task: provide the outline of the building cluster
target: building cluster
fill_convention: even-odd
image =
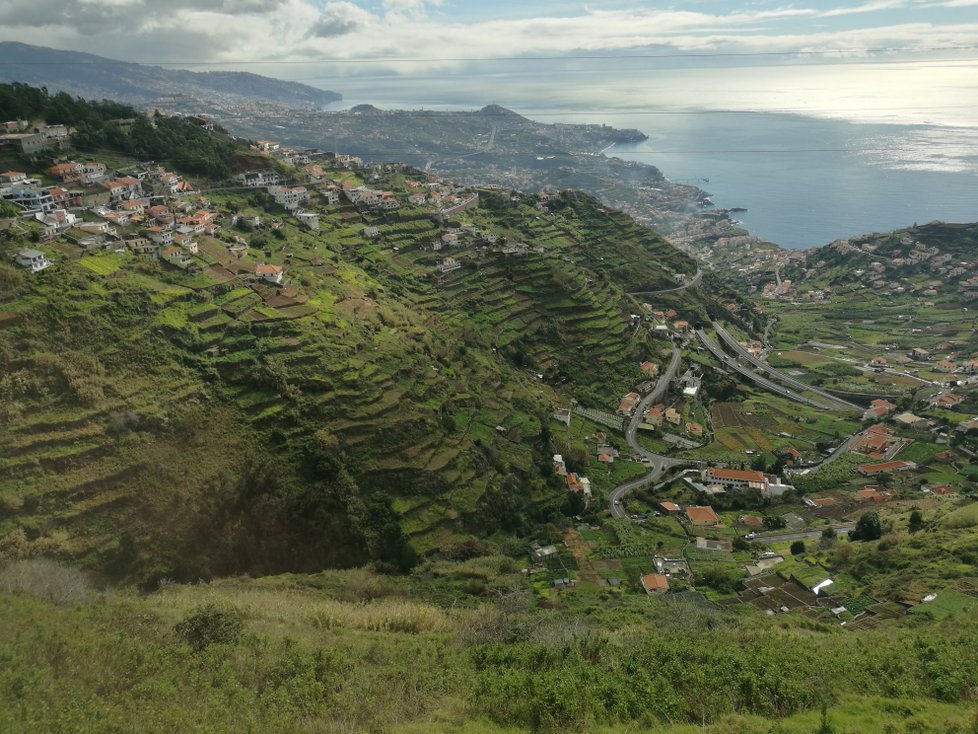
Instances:
[[[123,172],[111,170],[100,161],[62,160],[47,169],[45,178],[58,180],[57,185],[45,185],[40,178],[14,171],[0,173],[0,197],[18,207],[21,218],[31,219],[40,224],[39,239],[44,242],[59,238],[90,252],[107,249],[158,259],[164,263],[189,272],[202,269],[198,259],[201,237],[218,237],[222,230],[219,214],[211,209],[210,201],[196,192],[194,186],[178,174],[152,163],[134,167]],[[14,253],[13,262],[34,274],[52,266],[52,260],[39,250],[29,247]],[[281,283],[284,267],[268,266],[265,272],[260,266],[254,275],[273,284]],[[227,250],[239,260],[248,252],[247,241],[237,236]]]
[[[591,481],[586,477],[580,476],[576,473],[568,471],[564,458],[561,454],[554,454],[553,459],[553,463],[554,473],[563,478],[569,491],[581,493],[585,498],[591,498],[592,494]]]

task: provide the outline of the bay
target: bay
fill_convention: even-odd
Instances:
[[[656,165],[670,179],[695,185],[711,193],[716,206],[724,208],[742,207],[748,211],[733,214],[752,234],[788,248],[803,248],[874,231],[886,231],[928,221],[969,222],[978,220],[978,129],[941,126],[863,124],[786,114],[691,111],[680,114],[674,112],[608,120],[610,124],[637,127],[651,137],[641,144],[615,146],[605,154]]]

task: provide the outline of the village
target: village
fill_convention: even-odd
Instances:
[[[22,230],[29,220],[31,237],[68,255],[111,251],[152,258],[184,272],[231,274],[275,287],[287,286],[288,258],[278,263],[265,262],[273,255],[270,249],[255,251],[243,233],[264,230],[273,232],[282,226],[282,217],[242,216],[217,204],[183,177],[153,163],[117,171],[98,161],[62,160],[42,172],[7,171],[0,173],[0,199],[17,207],[19,219],[6,222]],[[527,254],[528,246],[479,229],[455,217],[480,202],[478,191],[440,180],[431,173],[418,179],[403,177],[405,189],[398,194],[359,183],[360,179],[375,182],[403,166],[366,165],[359,157],[308,150],[298,151],[273,141],[258,140],[251,149],[279,166],[245,171],[236,176],[236,186],[223,186],[208,193],[253,189],[267,192],[272,202],[304,228],[318,231],[322,214],[329,212],[359,219],[359,213],[396,211],[403,205],[421,209],[444,224],[441,234],[428,243],[431,252],[477,245],[484,254],[491,246],[506,256]],[[70,140],[70,133],[62,126],[32,134],[11,133],[0,138],[0,146],[19,144],[26,155],[63,149]],[[56,262],[57,254],[27,247],[14,255],[14,263],[33,273],[41,272]],[[446,274],[463,267],[464,259],[443,253],[434,264],[435,273]],[[381,227],[365,223],[359,231],[367,241],[381,238]],[[24,122],[7,122],[7,129],[18,129]],[[212,124],[203,116],[198,116],[201,125]]]

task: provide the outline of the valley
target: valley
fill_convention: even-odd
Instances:
[[[931,224],[791,255],[780,251],[746,273],[683,252],[653,230],[589,193],[436,174],[418,161],[371,163],[351,149],[324,152],[269,139],[239,140],[206,119],[160,116],[117,127],[120,108],[13,90],[10,118],[31,118],[42,152],[28,155],[15,137],[0,153],[0,609],[3,615],[0,729],[126,730],[135,715],[151,730],[373,731],[966,732],[973,728],[978,597],[978,449],[977,350],[969,314],[974,227]],[[552,130],[590,145],[619,130]]]

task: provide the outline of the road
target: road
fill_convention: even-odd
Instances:
[[[766,378],[762,375],[741,365],[737,359],[730,356],[702,330],[697,330],[696,335],[718,361],[773,393],[781,395],[801,403],[823,410],[831,410],[830,406],[800,394],[784,386],[778,384]]]
[[[699,285],[702,279],[702,270],[698,268],[694,276],[689,281],[682,285],[673,288],[655,291],[647,291],[630,293],[627,295],[636,296],[645,296],[667,294],[682,291],[695,286]]]
[[[748,352],[729,334],[719,322],[714,321],[712,324],[717,334],[735,353],[739,357],[744,359],[757,369],[768,374],[774,379],[796,390],[814,393],[831,404],[840,404],[848,409],[862,412],[864,408],[824,392],[780,372]]]
[[[765,543],[786,542],[792,542],[798,540],[802,540],[820,538],[825,527],[819,528],[785,532],[758,533],[752,540]],[[845,535],[851,530],[855,528],[855,523],[842,523],[829,526],[839,535]]]
[[[656,454],[641,446],[637,439],[637,430],[646,409],[651,405],[661,400],[668,388],[670,382],[678,372],[681,360],[681,348],[674,344],[670,362],[662,372],[654,388],[637,405],[625,428],[624,434],[626,441],[634,453],[652,462],[652,470],[646,474],[616,486],[609,495],[609,508],[613,517],[624,518],[627,514],[621,506],[627,494],[639,487],[658,480],[672,467],[692,463],[687,460],[673,458]]]

